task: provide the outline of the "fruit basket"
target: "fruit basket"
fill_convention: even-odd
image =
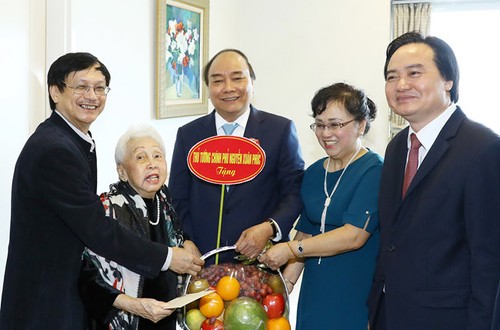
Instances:
[[[217,330],[221,329],[228,330],[251,330],[290,329],[289,322],[289,294],[283,277],[280,271],[274,271],[255,261],[240,257],[236,263],[225,263],[207,266],[195,277],[188,276],[183,287],[183,294],[198,292],[211,288],[215,291],[187,305],[183,309],[181,327],[186,330],[212,329]],[[202,256],[204,260],[212,255],[234,250],[236,246],[226,246],[209,252]]]

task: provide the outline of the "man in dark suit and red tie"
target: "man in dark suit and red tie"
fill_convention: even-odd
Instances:
[[[409,127],[397,134],[387,147],[383,168],[379,201],[379,211],[381,242],[376,272],[369,300],[371,330],[431,330],[454,329],[485,330],[500,329],[494,319],[499,317],[500,244],[500,138],[489,129],[468,119],[458,105],[459,69],[454,53],[447,43],[437,37],[424,37],[418,33],[410,32],[399,37],[389,44],[385,66],[386,96],[390,108],[409,122]],[[408,178],[408,187],[404,188],[405,170],[409,171],[415,158],[417,168],[413,178]]]
[[[236,245],[236,251],[250,258],[255,258],[262,252],[268,240],[288,239],[288,234],[294,222],[302,210],[302,204],[299,192],[305,165],[301,155],[296,129],[292,121],[283,117],[259,110],[251,105],[255,73],[247,58],[241,51],[234,49],[225,49],[216,54],[207,64],[204,70],[204,81],[208,87],[210,99],[215,109],[209,114],[193,121],[179,128],[173,154],[169,185],[172,192],[174,206],[183,223],[185,232],[204,254],[219,246],[229,246]],[[217,243],[218,223],[221,200],[221,186],[201,180],[192,174],[188,168],[187,159],[190,148],[207,137],[226,134],[246,137],[258,142],[266,154],[266,162],[262,171],[253,180],[232,186],[224,195],[220,241]],[[224,124],[235,124],[234,132],[225,133]],[[229,261],[222,254],[220,261]]]

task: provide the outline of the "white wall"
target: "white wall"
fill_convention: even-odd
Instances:
[[[170,158],[177,128],[197,117],[186,117],[155,120],[155,20],[156,0],[0,0],[0,58],[3,65],[0,93],[4,121],[0,134],[4,153],[0,166],[0,292],[7,252],[10,215],[10,189],[14,164],[24,143],[32,131],[30,127],[44,118],[47,112],[44,81],[48,64],[67,51],[88,51],[99,57],[109,67],[112,77],[106,110],[90,129],[97,143],[99,174],[99,191],[107,190],[108,184],[117,180],[113,157],[115,142],[131,123],[146,122],[156,127],[165,139],[168,159]],[[295,120],[307,166],[323,154],[308,126],[311,122],[309,103],[316,90],[332,82],[345,81],[364,89],[379,107],[379,115],[366,139],[366,144],[383,155],[388,128],[388,113],[384,95],[383,68],[385,48],[390,36],[390,0],[332,0],[328,1],[274,0],[212,0],[210,6],[210,29],[209,52],[210,56],[223,48],[239,48],[247,54],[256,72],[254,106]],[[48,34],[44,35],[46,21]],[[46,3],[47,18],[43,7]]]
[[[311,122],[309,102],[317,89],[333,82],[344,81],[360,86],[380,105],[380,115],[367,139],[367,144],[380,153],[385,149],[387,126],[387,114],[383,89],[383,68],[385,49],[389,36],[389,0],[366,0],[353,2],[345,0],[325,1],[316,1],[316,6],[300,0],[255,0],[251,2],[243,0],[212,0],[211,4],[209,52],[210,56],[227,47],[239,48],[247,54],[257,74],[254,103],[257,107],[292,118],[297,126],[307,165],[324,155],[308,126]],[[114,145],[121,133],[133,122],[149,122],[157,128],[164,137],[167,148],[167,158],[171,155],[177,129],[181,125],[194,119],[194,116],[159,120],[155,120],[155,14],[156,2],[152,0],[107,0],[72,0],[71,5],[71,51],[88,51],[98,56],[108,67],[112,75],[111,89],[105,112],[94,124],[91,129],[98,144],[99,166],[99,190],[106,190],[108,184],[116,178],[113,157]]]
[[[3,283],[4,266],[6,261],[10,222],[10,192],[14,166],[18,155],[29,133],[29,72],[28,67],[29,55],[29,0],[22,0],[11,2],[7,0],[0,0],[0,58],[2,64],[2,77],[0,81],[0,99],[2,119],[2,126],[0,130],[0,137],[2,154],[0,162],[0,283]]]

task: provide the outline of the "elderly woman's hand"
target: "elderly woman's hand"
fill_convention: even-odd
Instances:
[[[194,276],[196,276],[201,269],[204,264],[204,260],[194,255],[186,249],[177,247],[172,247],[173,254],[171,263],[169,269],[179,274],[188,274]]]
[[[167,303],[153,299],[147,298],[136,298],[129,296],[125,294],[119,294],[115,300],[113,306],[119,309],[124,310],[141,317],[149,320],[155,323],[172,314],[176,309],[166,309]]]
[[[290,249],[286,243],[280,243],[275,245],[268,250],[262,255],[258,257],[258,261],[266,265],[270,268],[274,270],[278,269],[280,267],[285,264],[291,259],[295,257]]]

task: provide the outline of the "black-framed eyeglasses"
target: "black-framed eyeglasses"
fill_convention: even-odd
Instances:
[[[106,96],[109,92],[111,90],[110,87],[106,86],[97,86],[81,85],[71,86],[63,82],[66,87],[72,89],[73,93],[74,94],[79,95],[86,94],[91,88],[93,89],[95,94],[99,96]]]
[[[315,123],[311,124],[310,127],[315,133],[322,132],[324,132],[326,128],[330,131],[335,131],[340,130],[345,126],[356,120],[358,118],[354,118],[354,119],[344,122],[332,122],[327,124]]]

